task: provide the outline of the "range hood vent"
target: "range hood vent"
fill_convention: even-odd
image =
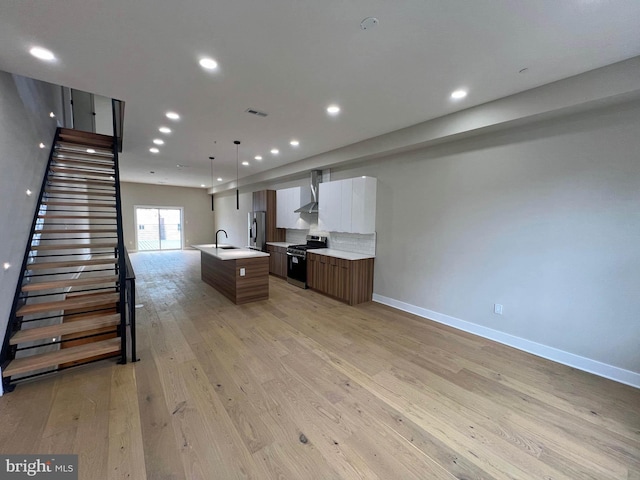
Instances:
[[[318,213],[318,203],[319,185],[322,181],[322,171],[318,170],[312,170],[311,173],[310,181],[311,197],[312,201],[306,204],[295,210],[295,213]]]

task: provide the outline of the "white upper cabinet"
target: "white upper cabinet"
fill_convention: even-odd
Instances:
[[[303,229],[308,229],[310,225],[308,219],[304,218],[300,213],[295,213],[295,210],[305,204],[309,203],[311,195],[309,188],[295,187],[291,188],[276,190],[276,228]]]
[[[372,177],[359,177],[350,179],[324,183],[320,183],[319,196],[319,229],[327,231],[367,234],[375,233],[376,197],[377,180]]]

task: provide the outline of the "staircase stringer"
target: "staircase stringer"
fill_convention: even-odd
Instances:
[[[36,230],[36,225],[39,220],[38,216],[42,207],[42,203],[50,173],[50,168],[53,161],[56,147],[60,134],[61,128],[57,127],[51,147],[39,194],[30,229],[28,240],[27,240],[19,277],[15,292],[9,319],[3,342],[2,349],[0,352],[0,367],[4,370],[9,361],[15,357],[15,348],[10,346],[9,341],[12,335],[15,331],[20,330],[22,317],[17,317],[16,313],[18,309],[25,300],[21,292],[24,280],[26,268],[31,257],[31,246]],[[10,378],[2,378],[3,390],[6,392],[12,391],[15,386],[10,384]]]

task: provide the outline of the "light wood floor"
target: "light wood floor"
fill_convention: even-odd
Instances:
[[[108,361],[17,386],[16,392],[0,397],[0,453],[79,453],[81,479],[328,479],[467,479],[640,480],[640,391],[550,362],[374,303],[352,308],[272,277],[270,301],[235,306],[200,280],[198,252],[135,253],[132,258],[138,279],[138,322],[140,363],[120,367]]]

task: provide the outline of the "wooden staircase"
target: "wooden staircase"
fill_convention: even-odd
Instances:
[[[117,148],[113,137],[68,129],[58,129],[52,150],[24,259],[22,274],[18,285],[0,360],[4,390],[10,391],[18,380],[107,357],[117,357],[126,364],[127,313],[126,274],[118,182]]]

